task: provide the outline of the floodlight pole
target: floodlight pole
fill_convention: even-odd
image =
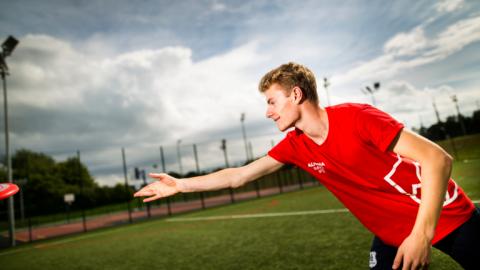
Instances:
[[[330,97],[328,89],[329,85],[330,87],[330,83],[328,79],[328,78],[325,77],[324,80],[324,87],[326,92],[327,98],[327,106],[330,106],[331,105],[330,101]]]
[[[439,124],[441,129],[445,136],[445,138],[449,140],[451,144],[453,151],[454,158],[457,159],[458,155],[455,143],[453,139],[452,139],[444,126],[443,122],[441,121],[438,109],[436,105],[435,100],[436,99],[432,98],[432,102],[435,113],[437,119],[437,123]]]
[[[456,95],[452,95],[451,98],[453,102],[455,105],[457,113],[457,117],[462,129],[463,135],[466,135],[466,129],[463,120],[463,118],[460,112],[458,104],[458,99]]]
[[[437,119],[437,123],[441,124],[441,120],[440,117],[439,112],[436,105],[435,101],[432,97],[432,103],[435,113]]]
[[[246,133],[244,125],[245,117],[245,113],[242,113],[241,116],[241,120],[240,118],[241,124],[243,137],[245,146],[246,158],[247,164],[250,160],[250,157],[248,147]]]
[[[226,139],[222,139],[222,143],[220,148],[223,150],[225,161],[225,168],[229,168],[230,166],[228,161],[227,146],[227,141]],[[230,195],[231,203],[234,203],[235,202],[234,193],[233,189],[230,186],[229,191]]]
[[[7,166],[7,177],[9,183],[13,183],[10,151],[9,142],[9,133],[8,110],[7,88],[6,79],[6,75],[8,75],[8,67],[4,59],[9,56],[12,52],[18,43],[18,40],[11,36],[10,36],[2,43],[2,51],[0,54],[0,69],[1,77],[3,82],[4,102],[5,136],[5,146]],[[9,234],[10,242],[11,247],[16,245],[15,234],[15,224],[14,205],[14,201],[12,196],[7,199],[8,205]]]
[[[222,139],[221,142],[222,143],[220,148],[222,149],[220,150],[223,150],[225,162],[226,168],[229,168],[230,166],[228,161],[227,148],[227,143],[226,139]]]
[[[375,106],[376,106],[376,102],[375,100],[374,93],[378,91],[380,88],[380,82],[375,82],[373,85],[373,90],[370,86],[366,86],[366,87],[361,89],[363,93],[367,95],[370,94],[372,99],[372,105]]]
[[[177,152],[177,156],[179,164],[179,171],[180,175],[183,175],[183,169],[181,156],[180,149],[180,145],[182,141],[180,138],[179,140],[177,140],[176,148]]]
[[[6,77],[6,72],[3,68],[1,71],[1,75],[3,83],[4,101],[4,106],[5,140],[5,149],[7,165],[7,177],[8,183],[13,183],[12,176],[11,160],[9,144],[9,133],[8,110],[7,90]],[[15,225],[14,206],[14,202],[13,197],[9,197],[7,203],[8,201],[8,210],[9,228],[9,232],[10,244],[12,247],[16,245],[15,234]]]

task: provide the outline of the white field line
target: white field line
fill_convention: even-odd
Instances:
[[[164,221],[171,222],[197,221],[219,220],[238,219],[256,218],[277,217],[307,215],[325,214],[334,213],[345,212],[349,212],[349,210],[345,208],[341,208],[339,209],[333,209],[319,210],[305,211],[289,212],[271,213],[253,214],[235,215],[213,216],[206,217],[174,218],[167,219]],[[473,203],[476,204],[480,203],[480,200],[474,200]]]
[[[174,218],[166,219],[167,222],[172,222],[195,221],[216,220],[239,219],[255,218],[278,217],[291,216],[306,215],[327,214],[331,213],[348,212],[348,209],[344,208],[339,209],[334,209],[320,210],[306,211],[288,212],[272,213],[252,214],[234,215],[216,216],[204,217],[178,218]]]

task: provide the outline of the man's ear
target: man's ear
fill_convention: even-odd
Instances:
[[[296,86],[294,87],[293,87],[291,95],[292,95],[294,103],[296,104],[300,104],[302,103],[304,99],[304,95],[303,92],[300,87]]]

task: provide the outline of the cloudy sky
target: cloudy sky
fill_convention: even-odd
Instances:
[[[456,112],[450,96],[457,95],[462,114],[469,115],[480,107],[480,2],[459,0],[433,1],[246,1],[195,0],[182,1],[108,1],[20,0],[3,2],[0,12],[0,37],[14,36],[21,41],[13,54],[7,60],[11,73],[8,79],[8,88],[11,143],[14,149],[24,148],[45,153],[62,160],[79,152],[100,185],[123,181],[121,147],[125,148],[130,175],[134,165],[153,171],[152,165],[160,162],[159,146],[164,147],[168,171],[178,171],[176,147],[178,139],[184,172],[195,170],[192,144],[197,143],[201,170],[224,165],[223,154],[219,147],[221,139],[227,139],[229,163],[242,162],[245,158],[240,119],[241,112],[246,113],[245,126],[255,156],[262,155],[283,136],[265,117],[265,101],[257,89],[258,80],[268,70],[288,61],[300,62],[311,68],[317,76],[321,105],[327,105],[326,93],[323,87],[323,77],[330,78],[330,103],[356,102],[371,103],[371,97],[362,93],[361,89],[379,80],[381,87],[375,97],[377,106],[391,114],[410,128],[436,123],[432,100],[436,101],[442,120]]]

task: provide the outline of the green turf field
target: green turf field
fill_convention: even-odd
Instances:
[[[13,269],[167,269],[367,269],[369,250],[372,235],[348,212],[322,214],[193,221],[171,221],[163,219],[97,231],[79,235],[23,245],[19,247],[0,251],[0,264],[2,270]],[[178,216],[173,218],[211,217],[215,216],[272,213],[287,213],[325,209],[339,209],[343,206],[321,186],[304,190]],[[472,199],[480,199],[480,159],[455,162],[453,175]],[[434,250],[430,269],[460,269],[460,267],[448,257]]]

